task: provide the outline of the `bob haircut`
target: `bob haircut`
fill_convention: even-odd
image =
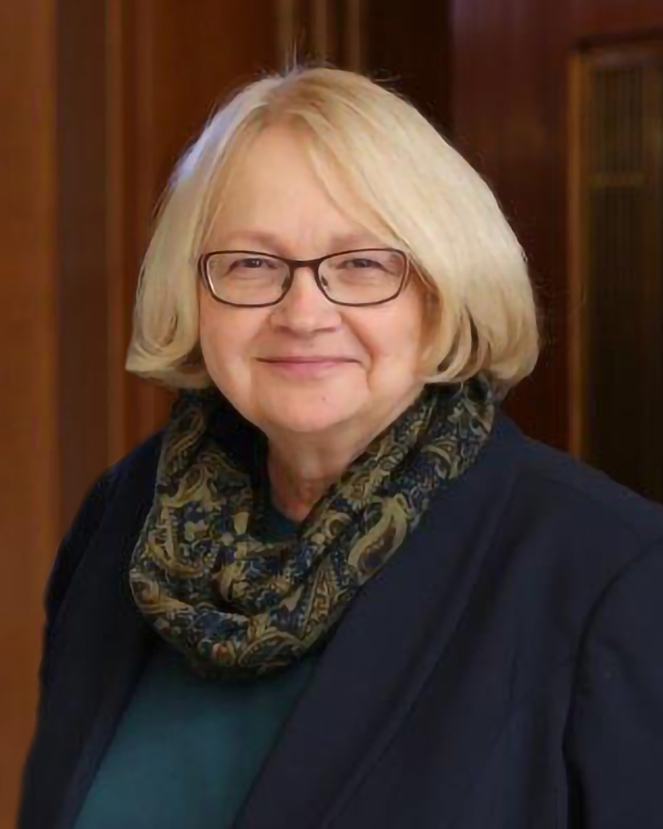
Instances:
[[[500,396],[532,371],[539,354],[537,311],[522,249],[486,183],[409,102],[365,76],[327,66],[295,66],[281,74],[270,74],[244,87],[212,116],[201,134],[177,164],[159,210],[156,225],[143,262],[136,296],[133,333],[126,364],[127,371],[174,388],[201,388],[212,385],[199,346],[199,290],[204,289],[197,273],[197,260],[232,183],[232,172],[253,140],[270,125],[285,125],[293,131],[325,190],[340,208],[390,246],[402,248],[409,258],[412,275],[423,283],[426,300],[426,346],[424,356],[427,382],[458,383],[482,371]],[[356,196],[356,206],[340,201],[339,183]]]

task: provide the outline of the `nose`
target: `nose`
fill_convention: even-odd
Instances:
[[[274,307],[273,318],[275,324],[288,328],[292,331],[305,334],[323,330],[332,330],[340,326],[341,318],[338,306],[331,302],[322,292],[316,283],[313,269],[309,267],[302,267],[294,269],[293,282],[288,292],[282,301]]]

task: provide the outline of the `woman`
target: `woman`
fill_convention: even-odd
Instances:
[[[25,775],[20,829],[85,829],[163,827],[455,829],[645,829],[662,826],[658,793],[663,757],[663,665],[658,642],[663,623],[663,510],[556,451],[526,439],[500,410],[499,401],[535,364],[538,345],[535,308],[522,253],[487,186],[410,104],[359,75],[328,68],[300,68],[250,84],[216,114],[178,166],[144,262],[127,368],[181,390],[166,427],[105,473],[91,490],[59,551],[48,590],[39,720]]]

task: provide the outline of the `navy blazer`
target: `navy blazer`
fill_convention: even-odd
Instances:
[[[417,530],[353,601],[265,762],[234,825],[234,829],[599,829],[662,829],[663,818],[663,510],[559,452],[528,439],[501,413],[488,443],[467,475],[436,497]],[[132,548],[151,502],[161,437],[158,433],[105,473],[91,490],[61,546],[49,584],[38,722],[24,777],[19,829],[71,829],[156,638],[132,602],[127,575]]]

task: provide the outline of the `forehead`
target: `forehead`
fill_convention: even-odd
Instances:
[[[238,160],[233,169],[231,186],[263,193],[267,191],[277,193],[307,192],[308,195],[325,196],[325,190],[309,158],[309,139],[305,139],[302,135],[284,127],[270,127],[254,138],[249,147]],[[337,175],[336,184],[343,190],[343,184]]]
[[[258,136],[233,170],[211,229],[211,238],[217,242],[264,242],[271,238],[293,245],[375,244],[379,241],[375,219],[330,165],[327,169],[333,180],[333,197],[315,170],[302,141],[283,127],[271,127]]]

